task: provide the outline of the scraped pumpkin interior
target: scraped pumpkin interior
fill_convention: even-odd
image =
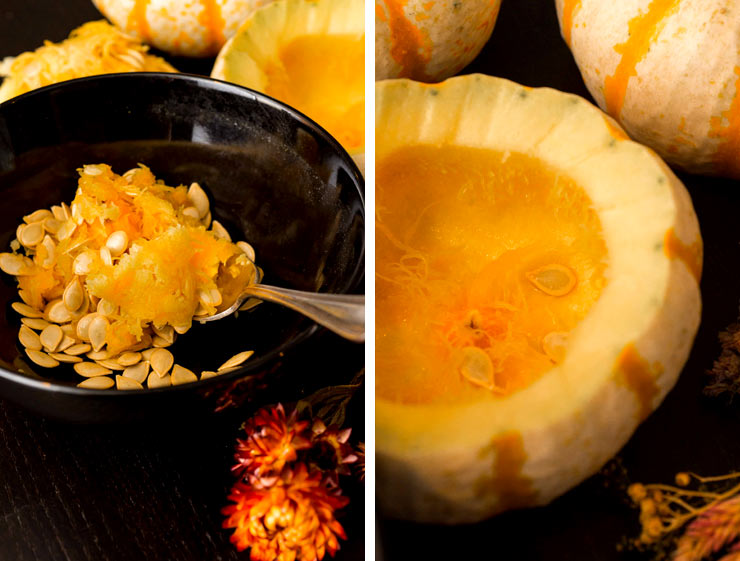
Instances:
[[[276,60],[270,60],[265,69],[267,80],[266,93],[294,107],[309,116],[325,128],[349,151],[364,146],[364,35],[348,35],[301,35],[281,46]]]
[[[376,175],[376,397],[402,403],[458,403],[500,398],[530,385],[566,356],[569,334],[588,313],[605,286],[608,255],[600,221],[586,192],[565,174],[526,154],[467,147],[419,145],[400,148],[378,160]]]

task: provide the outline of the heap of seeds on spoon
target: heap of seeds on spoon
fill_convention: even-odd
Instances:
[[[17,278],[20,300],[11,306],[22,317],[18,338],[31,362],[48,369],[68,362],[83,379],[77,386],[96,389],[116,388],[121,390],[166,387],[212,377],[237,367],[252,355],[252,351],[240,352],[215,370],[197,374],[177,363],[168,348],[178,336],[190,330],[193,319],[215,313],[220,305],[233,301],[244,285],[256,279],[255,250],[246,242],[233,243],[227,231],[218,221],[212,220],[208,197],[199,185],[168,187],[143,165],[118,176],[105,163],[82,167],[74,201],[38,210],[24,217],[11,244],[12,253],[0,253],[0,270]]]

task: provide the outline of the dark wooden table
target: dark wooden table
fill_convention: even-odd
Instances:
[[[411,524],[380,518],[378,528],[385,561],[494,559],[498,561],[547,560],[597,561],[639,559],[646,557],[617,550],[618,545],[639,535],[638,514],[626,499],[625,486],[628,481],[672,483],[676,471],[692,471],[706,475],[719,475],[740,469],[740,399],[728,404],[726,399],[706,397],[701,393],[707,381],[705,372],[719,355],[718,332],[737,319],[740,292],[740,186],[734,181],[679,174],[691,194],[699,219],[705,246],[704,272],[701,284],[703,300],[702,322],[691,354],[678,382],[663,404],[638,430],[611,465],[608,474],[596,475],[546,507],[508,513],[478,524],[454,527]],[[571,55],[559,34],[554,0],[503,0],[502,9],[491,39],[477,59],[461,73],[479,72],[504,77],[532,87],[548,86],[590,98]]]
[[[221,509],[232,481],[229,471],[232,461],[234,440],[239,434],[239,426],[252,412],[248,406],[194,419],[176,419],[155,425],[137,426],[75,426],[42,419],[0,399],[0,561],[207,561],[249,559],[248,553],[237,553],[229,542],[230,530],[221,530]],[[0,58],[36,48],[45,39],[58,41],[83,22],[101,17],[89,0],[1,0],[0,5]],[[292,359],[292,370],[285,391],[275,392],[275,399],[292,401],[324,385],[349,381],[364,365],[364,347],[344,342],[332,334],[322,334],[312,344],[303,346]],[[345,490],[352,502],[340,518],[349,537],[335,559],[342,561],[364,559],[364,487],[351,481]],[[358,438],[364,438],[364,396],[360,390],[348,407],[349,422]],[[169,59],[178,69],[208,75],[213,60]]]

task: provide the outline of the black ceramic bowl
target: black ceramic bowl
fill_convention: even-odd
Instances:
[[[90,163],[108,163],[118,174],[142,162],[170,186],[198,181],[210,196],[213,215],[227,227],[235,241],[244,238],[256,248],[258,264],[265,270],[265,283],[312,291],[355,292],[364,273],[364,180],[353,162],[334,139],[307,117],[268,97],[237,86],[195,76],[147,73],[111,75],[75,80],[37,90],[0,104],[0,251],[6,251],[24,214],[74,198],[79,166]],[[77,389],[78,376],[67,366],[47,370],[30,362],[18,342],[19,317],[9,305],[18,299],[15,279],[2,273],[0,283],[0,395],[42,414],[78,422],[146,419],[154,415],[201,409],[206,401],[247,382],[245,391],[276,382],[283,358],[314,335],[318,327],[290,311],[267,303],[237,317],[195,326],[171,347],[177,362],[196,371],[212,370],[239,350],[254,349],[256,355],[236,371],[209,380],[176,387],[130,392]]]

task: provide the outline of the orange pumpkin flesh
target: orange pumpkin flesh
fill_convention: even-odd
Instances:
[[[355,70],[364,67],[364,35],[305,35],[294,39],[280,48],[278,61],[269,63],[266,69],[267,80],[266,93],[294,107],[318,122],[344,146],[351,150],[362,147],[364,143],[364,74]]]
[[[401,148],[377,163],[376,318],[376,391],[379,398],[401,403],[461,403],[491,399],[516,392],[534,382],[560,360],[559,346],[567,344],[567,335],[586,315],[604,288],[607,253],[599,220],[586,193],[574,181],[535,158],[523,154],[457,146],[418,145]],[[475,379],[489,368],[493,384],[486,390]],[[405,189],[408,184],[424,185],[424,189]]]

